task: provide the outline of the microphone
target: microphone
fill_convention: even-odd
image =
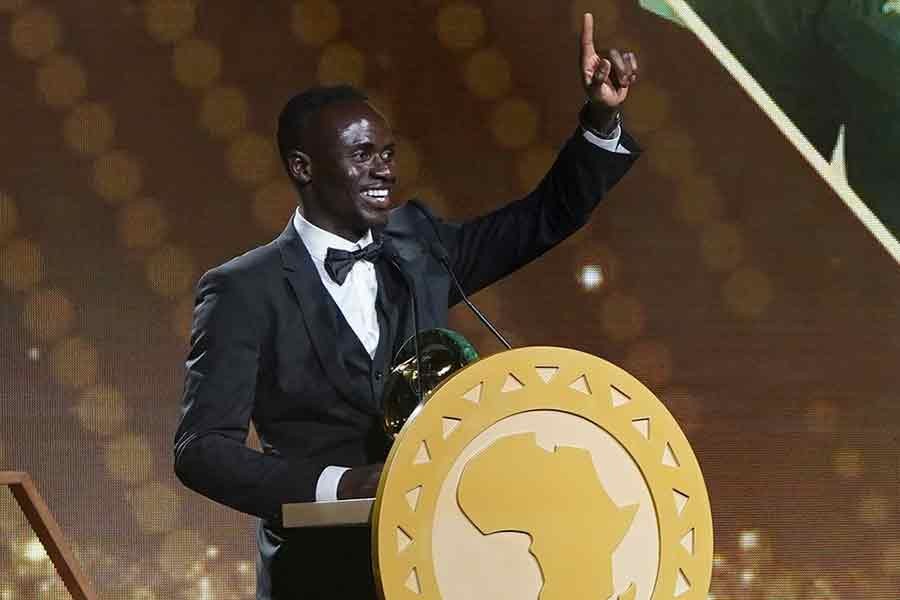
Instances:
[[[441,242],[438,230],[433,218],[417,201],[412,200],[407,203],[412,205],[424,216],[431,226],[435,234],[435,241],[422,241],[428,250],[438,261],[451,278],[455,288],[464,302],[478,319],[500,342],[506,349],[511,350],[512,346],[499,331],[468,297],[456,276],[450,264],[449,254]]]
[[[417,369],[421,374],[422,364],[422,360],[419,342],[420,331],[421,332],[418,314],[418,301],[414,286],[411,278],[401,265],[401,260],[398,253],[389,240],[383,238],[382,247],[382,252],[389,262],[401,276],[410,295],[410,299],[413,318],[413,323],[414,333],[413,340],[414,350],[416,358]],[[422,388],[421,377],[417,375],[416,379],[415,391],[419,406],[423,405],[423,392]]]

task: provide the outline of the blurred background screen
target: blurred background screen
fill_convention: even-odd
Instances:
[[[30,472],[104,599],[251,599],[255,590],[253,520],[189,492],[173,476],[171,444],[177,420],[195,282],[205,270],[279,234],[297,202],[274,149],[275,118],[289,95],[316,83],[350,82],[363,87],[396,128],[402,191],[450,219],[470,218],[522,195],[537,183],[575,126],[582,99],[577,63],[579,15],[594,12],[598,44],[637,51],[643,77],[626,102],[625,123],[646,152],[582,231],[557,249],[474,299],[516,343],[570,346],[599,355],[631,371],[664,401],[691,439],[709,486],[717,538],[711,597],[782,600],[841,599],[896,600],[900,582],[900,275],[897,264],[695,37],[657,4],[632,0],[383,0],[375,3],[344,0],[108,0],[104,1],[0,0],[2,96],[0,165],[0,468]],[[898,29],[897,1],[691,1],[693,6],[824,156],[836,163],[871,211],[896,235],[898,224]],[[0,600],[69,597],[5,488],[0,490]],[[487,354],[500,347],[459,307],[451,322]]]

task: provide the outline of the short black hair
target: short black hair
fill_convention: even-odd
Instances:
[[[282,110],[278,119],[277,140],[280,154],[283,162],[287,166],[288,152],[303,147],[304,141],[303,137],[306,127],[310,121],[320,110],[329,105],[342,102],[359,101],[367,102],[368,96],[353,85],[342,85],[313,87],[293,96],[286,104]]]

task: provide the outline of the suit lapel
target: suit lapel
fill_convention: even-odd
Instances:
[[[375,409],[364,395],[354,391],[353,382],[335,343],[339,334],[334,312],[329,310],[328,295],[309,254],[291,222],[289,222],[287,228],[276,240],[281,253],[285,276],[294,292],[312,345],[327,376],[348,402],[372,415]]]

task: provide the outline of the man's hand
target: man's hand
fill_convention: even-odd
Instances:
[[[338,485],[337,499],[374,498],[376,494],[383,466],[383,462],[374,464],[353,468],[343,474]]]
[[[636,55],[632,52],[621,52],[616,49],[609,50],[607,57],[601,57],[595,49],[594,38],[593,15],[587,12],[583,19],[580,62],[583,85],[590,104],[587,116],[592,121],[590,125],[598,129],[604,129],[628,95],[629,87],[637,81],[638,67]]]

